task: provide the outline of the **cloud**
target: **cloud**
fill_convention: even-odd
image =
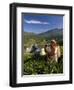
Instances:
[[[48,22],[44,22],[37,20],[25,20],[24,19],[25,23],[30,24],[50,24]]]

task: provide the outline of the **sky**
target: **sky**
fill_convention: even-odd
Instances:
[[[38,34],[44,32],[48,31],[49,30],[56,28],[63,28],[63,16],[61,15],[46,15],[40,14],[42,15],[38,14],[23,14],[22,17],[23,22],[22,20],[23,24],[23,28],[24,32],[30,32]]]

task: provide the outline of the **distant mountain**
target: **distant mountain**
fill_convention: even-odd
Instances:
[[[29,38],[27,39],[31,38],[29,39],[34,38],[38,36],[34,33],[30,32],[24,32],[24,37],[25,39]]]
[[[33,38],[37,37],[35,38],[43,38],[41,37],[46,38],[51,38],[49,39],[54,38],[61,38],[62,40],[63,36],[63,29],[54,28],[56,29],[49,30],[45,32],[38,34],[37,34],[30,32],[24,32],[24,36],[26,37]]]
[[[59,36],[63,36],[63,29],[54,28],[56,29],[49,30],[45,32],[38,34],[38,36],[43,37],[54,37]]]
[[[31,32],[24,32],[24,35],[37,35],[35,33]]]

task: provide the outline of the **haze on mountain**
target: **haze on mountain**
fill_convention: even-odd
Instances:
[[[54,37],[59,37],[57,36],[62,37],[63,35],[63,29],[62,28],[60,29],[57,28],[49,30],[48,31],[37,34],[32,32],[24,32],[24,36],[28,37],[28,36],[41,37],[51,37],[49,38]]]

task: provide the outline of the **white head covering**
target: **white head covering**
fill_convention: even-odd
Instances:
[[[53,39],[53,40],[50,41],[56,44],[56,40]]]

